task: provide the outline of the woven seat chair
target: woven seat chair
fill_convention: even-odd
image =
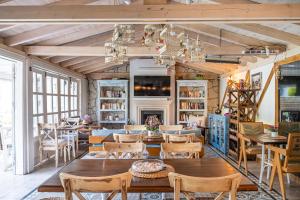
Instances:
[[[240,141],[240,152],[239,156],[238,167],[240,168],[242,160],[244,161],[244,166],[246,175],[248,172],[247,157],[247,153],[249,155],[254,155],[261,154],[261,146],[251,144],[251,141],[244,137],[245,133],[247,136],[247,134],[251,135],[252,134],[263,134],[264,132],[264,127],[262,122],[244,122],[240,123],[240,131],[237,135]]]
[[[81,200],[86,200],[81,194],[81,192],[90,192],[97,193],[106,192],[110,192],[110,195],[105,199],[110,200],[114,198],[118,192],[121,192],[121,200],[127,200],[127,190],[129,187],[131,182],[132,176],[129,172],[125,172],[127,173],[123,173],[110,176],[98,177],[93,177],[77,176],[66,173],[60,173],[60,179],[64,189],[65,195],[66,200],[73,200],[72,193],[73,193]]]
[[[275,176],[277,171],[279,181],[283,200],[284,199],[286,199],[286,193],[284,181],[283,177],[283,173],[300,173],[300,133],[290,133],[288,136],[288,141],[287,145],[285,149],[273,146],[270,146],[271,151],[274,152],[274,157],[272,167],[273,165],[270,180],[269,189],[272,190]],[[283,161],[283,163],[280,159],[281,155],[285,157]]]
[[[180,200],[180,193],[183,193],[187,200],[195,199],[193,198],[191,193],[200,192],[212,192],[221,193],[214,200],[219,200],[223,198],[226,193],[229,193],[229,200],[236,200],[237,190],[241,181],[241,174],[237,173],[232,175],[221,177],[212,177],[208,178],[204,177],[196,177],[188,176],[172,172],[168,174],[170,184],[174,189],[174,200]]]

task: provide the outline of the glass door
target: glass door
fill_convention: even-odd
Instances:
[[[8,60],[4,59],[0,57],[0,116],[0,173],[15,173],[15,155],[14,134],[14,105],[14,63]]]

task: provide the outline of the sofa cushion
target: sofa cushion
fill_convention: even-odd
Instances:
[[[190,130],[182,130],[180,131],[182,135],[183,134],[188,134],[195,133],[195,134],[197,137],[203,135],[201,133],[201,129],[194,129]],[[165,131],[166,133],[171,134],[178,134],[178,131]]]
[[[96,129],[92,131],[92,135],[95,136],[107,136],[114,133],[121,134],[125,134],[125,130],[123,129]]]

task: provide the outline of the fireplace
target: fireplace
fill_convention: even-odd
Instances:
[[[145,124],[145,122],[148,116],[155,115],[157,116],[161,123],[162,124],[164,124],[164,111],[162,110],[141,110],[141,116],[140,114],[141,118],[140,116],[141,121],[140,121],[141,123],[139,124]]]

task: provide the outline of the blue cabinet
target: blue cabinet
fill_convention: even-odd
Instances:
[[[228,151],[228,145],[229,125],[229,117],[224,116],[220,115],[213,114],[209,114],[208,118],[209,134],[209,140],[210,144],[222,152],[227,155]]]

